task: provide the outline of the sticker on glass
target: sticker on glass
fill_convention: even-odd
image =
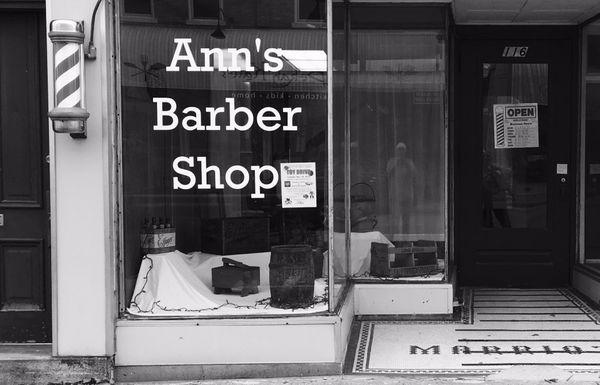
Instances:
[[[495,149],[523,148],[535,148],[539,147],[538,110],[538,103],[531,103],[527,104],[493,104],[494,118],[494,145]]]
[[[316,174],[316,162],[298,162],[296,163],[281,163],[280,168],[281,190],[282,208],[312,208],[317,207]]]

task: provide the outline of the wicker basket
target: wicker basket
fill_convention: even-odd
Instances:
[[[396,278],[418,276],[430,274],[438,269],[437,260],[437,247],[433,246],[417,246],[389,247],[387,244],[374,242],[371,245],[371,264],[370,273],[374,276]],[[389,255],[394,255],[394,259],[390,260]]]

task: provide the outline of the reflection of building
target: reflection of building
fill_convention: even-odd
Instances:
[[[464,0],[445,5],[367,4],[313,0],[147,0],[102,3],[95,25],[98,59],[85,62],[89,138],[82,140],[51,134],[48,150],[34,136],[22,138],[9,129],[36,117],[34,90],[10,86],[20,103],[10,104],[4,86],[0,92],[0,122],[5,145],[2,172],[4,225],[0,225],[4,252],[0,256],[0,321],[2,341],[49,341],[50,317],[54,357],[103,357],[98,361],[115,369],[117,379],[147,379],[340,373],[346,355],[353,317],[374,315],[451,317],[457,288],[466,285],[506,287],[534,285],[540,287],[573,286],[591,298],[598,285],[597,245],[600,159],[596,148],[600,30],[594,18],[600,7],[585,0],[571,1],[569,13],[552,9],[560,2],[547,0],[542,11],[528,3],[505,12],[484,8],[470,9]],[[526,148],[495,148],[493,105],[536,103],[539,145]],[[282,256],[278,271],[293,271],[281,281],[281,293],[305,279],[314,301],[307,308],[270,306],[271,245],[309,244],[307,255]],[[247,60],[259,71],[239,71],[168,71],[178,38],[189,38],[193,57],[203,58],[201,49],[222,49],[224,67]],[[153,130],[158,115],[152,98],[171,98],[180,106],[195,107],[220,130],[191,129],[182,122],[196,110],[178,110],[180,123],[174,130]],[[371,274],[371,244],[392,250],[394,264],[428,259],[431,270],[415,277],[376,277]],[[273,179],[251,167],[271,166],[279,172],[290,163],[308,163],[306,170],[315,170],[315,187],[276,183],[259,198],[251,196],[257,182],[268,185]],[[89,29],[93,4],[68,0],[48,0],[46,18],[83,20]],[[229,131],[225,98],[234,98],[237,109],[265,117],[265,127]],[[52,211],[51,232],[44,230],[45,216],[29,220],[41,225],[39,234],[18,233],[10,226],[34,227],[14,220],[18,209],[43,211],[48,200]],[[217,266],[241,273],[244,293],[214,293],[211,271]],[[24,46],[38,35],[16,45],[11,68],[26,68],[29,73],[43,73]],[[144,256],[140,246],[159,248],[163,233],[175,234],[178,253]],[[185,171],[208,176],[196,182],[212,188],[173,189],[174,176],[186,183]],[[14,11],[16,22],[0,22],[0,40],[7,24],[24,33],[37,21]],[[307,207],[284,209],[284,188],[297,188]],[[282,69],[272,72],[264,70],[265,51],[277,47]],[[172,162],[180,156],[207,161],[203,173],[183,162],[176,173]],[[274,117],[277,112],[300,107],[287,131]],[[26,159],[40,159],[49,152],[50,170],[26,166]],[[52,258],[44,269],[43,239],[48,232]],[[583,81],[558,75],[576,73],[578,59],[583,61]],[[235,249],[230,263],[212,252]],[[233,57],[227,48],[248,48],[249,55]],[[31,327],[42,331],[34,338],[25,336]],[[47,81],[37,77],[21,83],[33,85]],[[26,79],[17,71],[1,78]],[[245,112],[238,113],[236,123],[243,125]],[[29,133],[42,123],[29,122]],[[326,5],[334,18],[326,21]],[[294,182],[309,184],[312,180],[299,178]],[[582,45],[583,57],[573,48]],[[40,179],[37,183],[9,184]]]

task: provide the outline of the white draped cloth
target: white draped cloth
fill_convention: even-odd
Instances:
[[[187,254],[178,251],[148,255],[142,261],[128,312],[138,315],[180,316],[215,315],[292,314],[328,311],[328,303],[320,302],[313,306],[305,309],[280,309],[269,306],[267,300],[270,296],[268,266],[270,258],[270,252],[262,253],[232,255],[227,257],[251,266],[258,266],[260,270],[259,293],[242,297],[238,294],[214,294],[212,288],[212,268],[222,266],[222,256],[196,252]],[[315,298],[324,296],[327,284],[325,279],[315,279]]]

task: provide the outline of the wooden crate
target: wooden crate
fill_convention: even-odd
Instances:
[[[384,243],[373,242],[371,245],[371,255],[370,274],[374,276],[395,278],[404,277],[418,276],[430,274],[438,269],[437,258],[437,247],[433,246],[416,246],[390,247]],[[390,260],[390,255],[395,256]]]
[[[201,251],[205,253],[224,255],[245,254],[250,253],[265,252],[270,250],[269,217],[232,217],[230,218],[222,218],[203,220],[201,224]]]

